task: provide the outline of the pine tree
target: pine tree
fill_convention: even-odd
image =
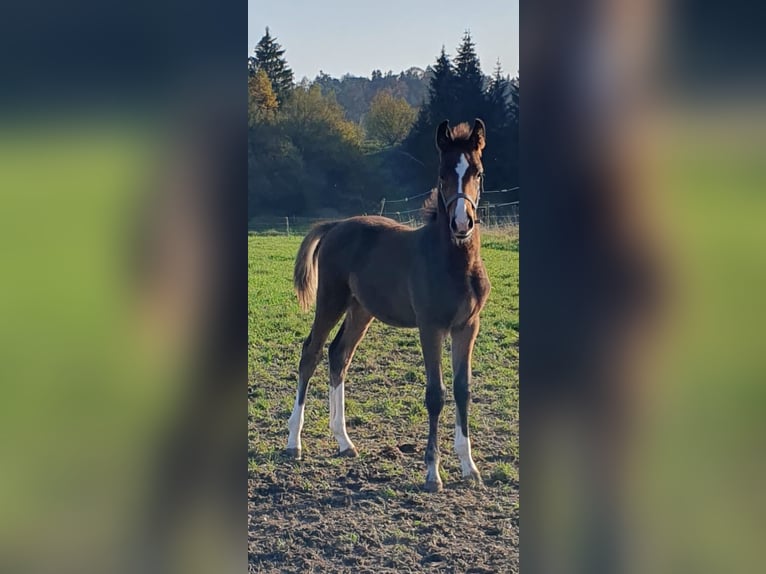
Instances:
[[[453,109],[456,102],[455,85],[455,70],[445,50],[444,46],[442,46],[441,52],[433,69],[433,74],[428,87],[428,101],[427,105],[423,107],[427,115],[427,121],[435,128],[438,123],[449,116]]]
[[[458,49],[455,59],[455,95],[458,104],[453,112],[456,116],[453,121],[471,121],[477,116],[481,116],[485,107],[484,88],[484,77],[481,70],[479,58],[476,53],[475,46],[469,31],[466,31],[461,44]]]
[[[293,72],[288,66],[284,56],[285,51],[280,44],[276,42],[276,38],[271,36],[268,26],[266,29],[266,33],[260,40],[255,49],[255,70],[263,70],[271,81],[273,89],[279,103],[282,103],[290,92],[293,86]]]
[[[498,58],[493,75],[490,81],[487,93],[487,122],[499,128],[505,127],[511,119],[510,100],[510,82],[508,78],[503,75],[501,64]]]
[[[498,59],[493,75],[490,79],[486,95],[485,121],[487,126],[487,146],[483,160],[484,165],[487,176],[487,186],[498,188],[510,188],[518,183],[518,116],[513,110],[513,101],[514,85],[504,73]],[[502,197],[506,202],[515,198],[510,195],[506,195]],[[518,91],[516,90],[516,102],[518,102]]]
[[[432,74],[428,85],[427,100],[420,109],[415,123],[403,146],[409,157],[414,158],[406,163],[402,172],[410,183],[415,182],[419,189],[425,189],[434,182],[438,161],[438,157],[435,150],[434,135],[437,125],[446,118],[454,122],[455,112],[458,105],[456,94],[456,79],[454,67],[443,45],[441,51],[431,70]]]
[[[519,77],[518,75],[509,82],[509,95],[508,100],[510,113],[514,122],[518,124],[519,118]]]

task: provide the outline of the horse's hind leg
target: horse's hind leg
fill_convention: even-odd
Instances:
[[[460,460],[463,479],[481,483],[481,476],[472,458],[469,434],[468,415],[468,408],[470,395],[471,365],[472,353],[475,340],[479,330],[479,320],[477,318],[466,325],[452,330],[452,347],[453,387],[456,409],[454,449]]]
[[[322,285],[321,280],[317,296],[315,318],[310,332],[303,344],[299,368],[299,375],[297,391],[293,410],[288,422],[289,434],[286,453],[297,459],[301,459],[301,433],[304,421],[304,408],[309,382],[321,357],[323,347],[332,328],[336,325],[348,303],[348,288],[341,286],[335,289],[329,289]]]
[[[344,322],[330,346],[329,353],[330,381],[329,401],[330,417],[330,428],[339,445],[339,455],[356,457],[358,453],[348,436],[345,423],[345,378],[350,362],[359,343],[364,336],[373,318],[354,298],[348,309]]]

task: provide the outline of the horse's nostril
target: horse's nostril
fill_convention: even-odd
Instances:
[[[450,225],[451,229],[456,232],[457,230],[456,218],[455,220],[454,216],[451,220]]]
[[[468,228],[469,230],[473,228],[474,224],[474,222],[473,218],[469,216],[468,219]]]

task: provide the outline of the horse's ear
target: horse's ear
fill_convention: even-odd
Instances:
[[[436,144],[438,149],[442,152],[444,152],[452,141],[451,132],[449,128],[449,120],[445,120],[440,123],[436,131]]]
[[[485,147],[486,141],[486,131],[484,122],[480,119],[476,118],[470,137],[470,140],[475,150],[481,151]]]

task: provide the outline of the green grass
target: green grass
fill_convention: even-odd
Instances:
[[[313,312],[301,313],[292,287],[293,261],[302,237],[249,235],[249,247],[249,427],[251,476],[272,472],[272,459],[285,446],[287,422],[294,399],[301,346],[311,327]],[[470,420],[474,457],[484,477],[517,475],[518,459],[518,237],[508,233],[484,234],[482,254],[493,288],[482,316],[482,324],[474,355]],[[350,435],[364,457],[366,453],[407,443],[417,446],[412,465],[395,463],[398,472],[386,464],[370,461],[382,472],[408,485],[422,482],[422,454],[427,436],[427,413],[424,406],[425,378],[417,329],[395,329],[375,320],[356,353],[347,376],[346,416]],[[306,459],[328,459],[337,448],[328,426],[326,347],[324,357],[310,383],[302,443]],[[451,367],[447,341],[443,358],[444,381],[448,389],[447,404],[442,414],[440,444],[445,482],[460,479],[459,464],[452,450],[454,411],[451,388]]]

